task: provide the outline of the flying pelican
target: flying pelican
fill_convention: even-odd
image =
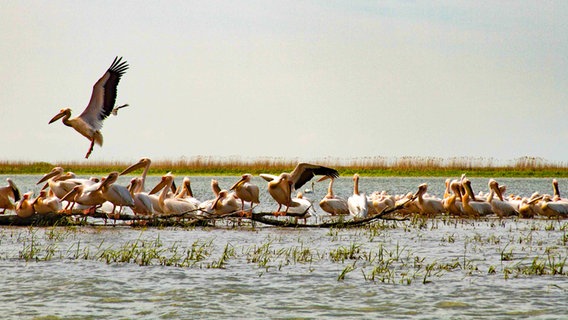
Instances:
[[[36,213],[40,214],[53,213],[57,213],[62,209],[62,205],[60,199],[55,196],[51,190],[47,191],[48,190],[41,190],[38,196],[32,201],[32,205]]]
[[[345,199],[335,195],[333,192],[333,185],[335,178],[329,178],[328,176],[324,176],[317,181],[320,182],[326,179],[330,179],[330,181],[327,194],[322,199],[319,203],[320,208],[326,212],[330,213],[332,215],[342,215],[349,214],[349,211],[347,201]]]
[[[170,173],[166,173],[162,178],[160,182],[154,188],[150,193],[151,194],[155,193],[160,190],[159,200],[158,204],[162,212],[167,215],[178,215],[186,213],[190,213],[197,210],[197,206],[190,202],[172,196],[168,196],[174,180],[174,176]]]
[[[9,178],[7,178],[8,185],[0,188],[0,209],[2,209],[0,214],[4,214],[6,210],[14,210],[18,201],[20,201],[21,195],[20,197],[20,192],[13,181]],[[14,202],[9,199],[12,198]]]
[[[293,203],[291,197],[292,191],[298,189],[311,179],[316,175],[323,175],[337,178],[339,174],[337,170],[323,166],[306,163],[299,163],[291,173],[282,173],[278,176],[267,174],[260,174],[260,176],[268,182],[268,190],[273,199],[279,204],[277,211],[273,214],[278,215],[286,215],[287,212],[290,206],[298,206],[298,203]],[[280,212],[282,205],[286,206],[286,211]]]
[[[28,218],[34,215],[35,213],[34,207],[33,207],[31,199],[30,199],[33,194],[32,190],[29,192],[25,193],[17,204],[15,210],[18,217],[23,218]]]
[[[103,137],[101,131],[103,122],[111,113],[115,105],[117,93],[117,86],[122,76],[129,67],[126,61],[121,61],[123,58],[116,57],[110,67],[100,79],[94,84],[92,94],[89,103],[83,112],[77,117],[71,119],[71,108],[65,108],[63,109],[48,122],[50,124],[62,118],[63,124],[67,126],[72,127],[91,142],[90,147],[85,158],[89,158],[95,143],[102,147],[103,141]]]
[[[260,203],[259,196],[259,187],[251,183],[252,175],[250,174],[243,174],[240,180],[235,183],[229,190],[234,190],[237,196],[241,202],[241,208],[243,215],[244,213],[245,201],[251,203],[250,210],[250,215],[252,215],[252,208],[255,203],[257,204]]]
[[[347,199],[349,212],[354,218],[366,218],[368,215],[368,202],[365,193],[360,193],[358,188],[359,180],[359,175],[354,173],[353,180],[353,194]]]

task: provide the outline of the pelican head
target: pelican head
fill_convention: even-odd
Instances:
[[[120,174],[121,175],[127,174],[140,168],[145,168],[150,166],[151,162],[151,161],[149,158],[143,157],[136,163],[123,170]]]
[[[59,113],[54,116],[49,122],[49,124],[50,124],[66,116],[69,117],[71,116],[71,109],[69,108],[64,108],[60,110]]]

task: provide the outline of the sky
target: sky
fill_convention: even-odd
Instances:
[[[325,158],[355,159],[365,157],[386,157],[487,158],[506,161],[528,156],[559,163],[568,163],[568,1],[257,1],[0,1],[0,131],[2,135],[0,161],[135,161],[144,156],[156,160],[178,160],[199,157],[255,159],[269,157],[309,161]],[[118,85],[117,103],[131,105],[105,120],[103,129],[104,147],[96,146],[89,160],[83,159],[90,142],[63,123],[47,123],[62,107],[70,107],[76,117],[87,106],[93,84],[102,76],[116,56],[123,56],[131,66]]]

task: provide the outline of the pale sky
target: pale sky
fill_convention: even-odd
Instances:
[[[62,107],[70,107],[76,117],[86,107],[94,84],[118,54],[131,64],[119,85],[117,104],[128,103],[132,106],[107,119],[102,130],[105,140],[102,148],[96,146],[88,161],[135,161],[143,156],[158,160],[176,160],[198,156],[255,158],[260,157],[298,158],[307,161],[331,156],[345,159],[376,156],[461,157],[491,158],[506,161],[529,155],[564,164],[568,158],[568,1],[228,1],[0,1],[0,56],[2,83],[0,90],[0,129],[2,133],[0,160],[47,161],[83,161],[90,142],[59,121],[48,126],[48,122]]]

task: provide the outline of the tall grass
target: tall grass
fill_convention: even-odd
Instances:
[[[551,162],[541,158],[529,157],[523,157],[505,162],[490,158],[452,157],[447,159],[434,157],[404,157],[390,158],[377,156],[346,159],[328,157],[308,161],[335,168],[343,175],[350,175],[356,173],[368,176],[458,176],[465,172],[471,176],[510,177],[568,177],[568,163]],[[207,175],[211,174],[224,175],[239,175],[246,172],[251,174],[268,173],[275,173],[291,171],[300,160],[298,159],[265,157],[250,159],[238,157],[225,157],[198,156],[187,159],[153,161],[149,174],[159,175],[170,171],[175,174]],[[55,166],[60,166],[68,171],[72,171],[78,174],[105,174],[111,171],[121,171],[132,163],[121,161],[71,161],[58,163],[15,161],[0,161],[0,174],[42,174],[48,172]]]

